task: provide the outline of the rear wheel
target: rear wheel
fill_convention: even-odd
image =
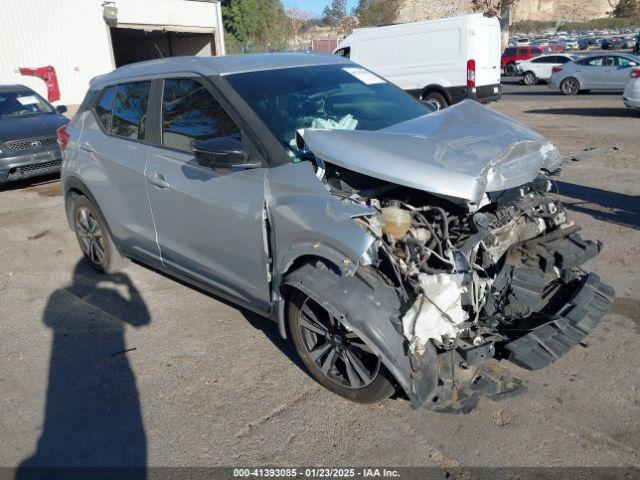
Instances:
[[[580,85],[577,79],[572,77],[568,77],[563,80],[560,85],[560,89],[563,94],[568,95],[573,95],[577,94],[580,89]]]
[[[517,73],[516,63],[510,63],[505,66],[504,70],[504,74],[509,77],[515,76]]]
[[[390,380],[391,376],[382,364],[380,359],[358,335],[350,331],[320,305],[302,292],[297,291],[292,294],[289,304],[288,318],[291,337],[298,354],[312,376],[327,389],[350,400],[363,403],[373,403],[388,399],[396,389]]]
[[[533,72],[529,71],[524,74],[523,79],[523,83],[528,86],[536,85],[537,81],[537,77],[536,76]]]
[[[73,225],[77,238],[78,242],[85,257],[94,268],[105,273],[113,273],[122,269],[128,264],[128,260],[121,256],[111,238],[105,224],[100,215],[96,207],[84,196],[76,196],[73,200],[73,206],[72,211]]]
[[[444,96],[438,92],[429,92],[422,97],[422,100],[431,104],[437,109],[435,110],[441,110],[447,107],[449,104]]]

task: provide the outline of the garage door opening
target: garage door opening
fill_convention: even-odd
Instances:
[[[214,32],[200,33],[164,30],[151,30],[132,28],[123,28],[111,27],[110,31],[114,57],[116,67],[142,61],[166,57],[191,55],[200,56],[208,56],[215,55]]]

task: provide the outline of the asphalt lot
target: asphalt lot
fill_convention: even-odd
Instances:
[[[552,139],[564,154],[614,143],[624,144],[624,151],[566,166],[557,182],[563,199],[587,237],[604,241],[604,251],[589,266],[616,289],[617,297],[613,310],[590,336],[586,348],[579,347],[545,370],[530,373],[509,364],[504,365],[526,384],[528,393],[500,402],[484,400],[469,415],[448,415],[413,409],[401,398],[378,405],[358,405],[342,399],[319,387],[296,362],[292,348],[278,337],[276,325],[135,264],[116,277],[100,277],[84,264],[74,236],[66,224],[58,182],[16,184],[0,192],[0,466],[37,465],[135,465],[168,466],[259,465],[352,465],[435,466],[449,472],[468,466],[640,466],[640,189],[640,113],[625,109],[620,94],[595,94],[564,97],[544,86],[524,87],[507,80],[504,99],[490,107],[512,116]]]

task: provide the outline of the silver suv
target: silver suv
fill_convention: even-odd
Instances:
[[[443,410],[472,408],[480,394],[497,395],[518,391],[518,381],[496,367],[496,359],[507,359],[526,369],[543,368],[579,343],[600,321],[612,301],[613,291],[579,266],[597,254],[601,244],[583,240],[559,203],[549,198],[550,176],[563,162],[555,148],[541,136],[512,120],[469,100],[437,113],[369,71],[338,56],[303,54],[268,54],[213,58],[174,58],[131,65],[94,79],[79,112],[67,126],[62,177],[68,218],[86,258],[97,269],[109,273],[123,267],[129,257],[211,292],[276,321],[281,335],[291,340],[311,375],[327,388],[354,401],[374,402],[401,391],[415,404]]]

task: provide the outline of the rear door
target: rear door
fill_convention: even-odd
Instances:
[[[161,132],[160,144],[150,150],[147,165],[147,186],[163,263],[168,268],[237,299],[266,309],[269,302],[268,275],[264,238],[264,182],[265,168],[226,170],[201,167],[195,160],[193,149],[197,141],[221,137],[229,137],[241,140],[252,152],[252,158],[260,158],[242,131],[216,99],[201,79],[187,76],[164,79],[160,125]]]
[[[497,19],[490,19],[496,21],[488,23],[473,24],[470,30],[469,47],[469,59],[474,59],[476,64],[476,86],[495,85],[500,84],[500,78],[501,72],[500,65],[501,61],[500,48],[500,28]]]
[[[159,253],[155,238],[155,230],[152,219],[145,187],[146,150],[148,145],[147,108],[151,85],[150,81],[123,83],[105,88],[100,94],[93,111],[93,118],[85,124],[80,142],[81,153],[90,156],[92,161],[83,163],[81,174],[83,178],[90,179],[91,192],[95,198],[117,242],[128,254],[159,262]]]
[[[608,71],[614,66],[607,66],[607,62],[613,60],[606,60],[612,57],[598,56],[576,62],[575,71],[581,84],[581,88],[588,89],[599,89],[606,88]]]

